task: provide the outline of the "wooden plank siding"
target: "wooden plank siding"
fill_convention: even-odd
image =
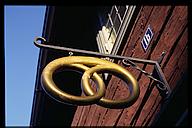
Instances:
[[[130,33],[123,49],[121,55],[146,59],[154,60],[158,60],[164,50],[166,54],[161,63],[161,66],[166,79],[169,84],[171,89],[174,89],[178,81],[187,69],[187,55],[188,32],[187,23],[187,6],[143,6],[140,10],[132,29]],[[140,89],[140,94],[138,99],[131,107],[124,109],[108,109],[97,105],[83,106],[79,106],[77,109],[73,119],[72,126],[131,126],[149,126],[159,111],[161,107],[161,97],[156,87],[149,89],[150,79],[135,69],[131,67],[124,67],[128,70],[137,78]],[[129,91],[123,81],[116,77],[112,76],[107,87],[107,89],[105,97],[111,99],[119,99],[127,97],[129,95]],[[141,41],[146,30],[149,24],[150,25],[154,34],[149,47],[145,53],[141,45]],[[152,72],[154,67],[149,65],[143,64],[137,64],[142,68],[148,72]],[[121,62],[117,63],[123,66]]]

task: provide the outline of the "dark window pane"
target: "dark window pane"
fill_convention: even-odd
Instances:
[[[116,13],[116,11],[114,7],[111,15],[111,18],[113,22],[115,21]]]
[[[113,27],[112,26],[112,25],[110,21],[110,19],[106,27],[109,28]]]
[[[121,22],[120,22],[119,18],[116,18],[116,20],[114,24],[115,31],[118,32],[118,30],[120,26]]]
[[[121,19],[123,19],[124,13],[125,15],[126,7],[124,6],[120,6],[119,11],[118,11],[120,15]]]
[[[98,10],[98,15],[101,26],[105,25],[107,23],[108,17],[108,13],[109,15],[112,7],[110,6],[102,6],[100,7],[99,5]]]

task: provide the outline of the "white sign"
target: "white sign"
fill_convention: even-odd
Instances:
[[[149,25],[142,40],[141,42],[142,46],[144,49],[146,51],[148,47],[153,36],[153,33],[150,27],[150,25]]]

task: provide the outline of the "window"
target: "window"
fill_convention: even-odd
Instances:
[[[106,15],[107,19],[106,17],[105,25],[103,25],[101,30],[98,33],[96,38],[99,49],[99,50],[101,53],[110,54],[116,54],[123,38],[125,32],[130,21],[134,11],[136,7],[137,6],[117,6],[115,5],[111,7],[111,11],[107,14]]]

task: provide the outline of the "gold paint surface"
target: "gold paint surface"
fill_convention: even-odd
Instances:
[[[136,80],[131,73],[119,65],[111,62],[107,60],[100,59],[95,57],[75,56],[67,56],[69,57],[64,57],[57,59],[54,60],[47,65],[44,69],[41,76],[41,82],[44,89],[47,94],[53,98],[60,102],[65,103],[76,105],[85,105],[98,104],[104,107],[111,108],[123,108],[131,106],[137,99],[140,93],[138,84]],[[71,95],[59,89],[55,84],[52,78],[53,73],[60,67],[64,68],[68,68],[69,67],[76,70],[79,69],[85,71],[82,77],[81,81],[83,89],[83,90],[87,96],[85,97]],[[122,79],[127,83],[131,83],[129,87],[131,91],[131,94],[126,99],[116,100],[111,100],[103,98],[105,94],[105,85],[101,77],[96,73],[100,72],[98,73],[105,72],[109,72],[113,74],[114,75],[116,75]],[[97,91],[95,94],[89,83],[89,79],[93,79],[96,83],[98,87]]]

